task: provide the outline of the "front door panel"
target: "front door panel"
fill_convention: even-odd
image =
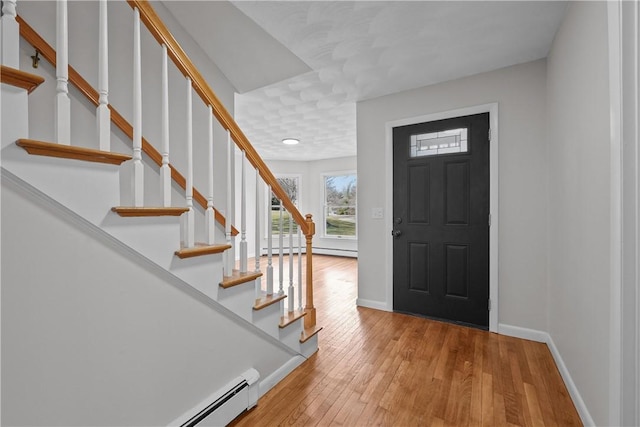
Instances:
[[[394,255],[394,310],[476,325],[484,328],[488,327],[489,271],[489,113],[481,114],[393,128],[394,173]]]

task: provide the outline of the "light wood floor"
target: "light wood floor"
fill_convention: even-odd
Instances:
[[[319,351],[259,400],[258,406],[234,421],[233,426],[274,426],[278,425],[319,426],[337,425],[352,426],[386,425],[391,426],[487,425],[492,426],[561,426],[582,425],[578,415],[546,345],[499,335],[483,331],[406,315],[356,307],[357,260],[347,258],[314,256],[314,292],[318,323],[322,327]]]

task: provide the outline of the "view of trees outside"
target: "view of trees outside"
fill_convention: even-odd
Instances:
[[[330,236],[356,236],[356,208],[357,178],[355,174],[347,174],[345,175],[337,175],[325,176],[325,235]]]
[[[282,177],[276,179],[293,203],[297,207],[299,191],[299,177]],[[272,225],[272,234],[280,234],[280,201],[272,192],[271,197],[271,206],[270,213]],[[289,234],[289,220],[290,216],[288,211],[283,208],[282,215],[283,225],[282,229],[285,234]],[[292,231],[294,234],[298,232],[297,224],[292,220]]]

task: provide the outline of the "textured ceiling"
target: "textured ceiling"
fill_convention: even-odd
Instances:
[[[243,93],[258,88],[310,71],[309,67],[289,50],[230,3],[226,1],[164,1],[163,3],[180,24],[187,30],[205,52],[225,75],[239,93]],[[256,73],[256,69],[262,70]]]
[[[304,72],[237,95],[235,118],[264,159],[309,160],[356,155],[355,101],[362,100],[454,79],[545,57],[564,14],[566,2],[520,1],[510,2],[404,1],[319,1],[232,1],[233,5],[273,38],[308,66],[311,71]],[[264,74],[268,67],[280,68],[282,64],[275,60],[253,68],[251,73]],[[300,138],[301,142],[298,146],[285,146],[280,141],[286,137]],[[188,19],[182,17],[183,26],[189,30]],[[201,45],[207,41],[194,36]],[[225,40],[233,45],[233,36]],[[213,61],[217,63],[222,59],[213,57]]]

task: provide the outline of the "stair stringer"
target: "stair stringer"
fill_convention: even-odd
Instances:
[[[225,290],[218,285],[222,280],[223,254],[216,254],[179,260],[173,253],[180,240],[180,225],[177,217],[134,218],[123,218],[112,212],[111,207],[120,205],[119,192],[123,173],[117,166],[83,162],[73,160],[30,155],[12,143],[2,150],[3,168],[30,185],[120,241],[152,262],[170,272],[199,291],[273,337],[278,338],[279,309],[281,302],[277,304],[278,312],[268,308],[266,313],[275,313],[255,315],[252,308],[255,299],[254,280]],[[291,349],[307,357],[315,352],[305,349],[310,346],[291,338],[291,334],[284,334],[288,338],[282,341]],[[301,321],[296,321],[284,329],[300,329]]]
[[[165,282],[177,289],[187,296],[206,306],[238,326],[246,338],[241,339],[252,341],[258,340],[270,348],[276,349],[285,356],[280,361],[264,359],[264,354],[246,355],[242,358],[252,357],[251,367],[255,367],[261,372],[260,393],[262,395],[277,382],[306,360],[296,352],[271,336],[235,314],[162,267],[158,265],[99,227],[79,215],[12,173],[2,167],[2,185],[16,188],[30,199],[34,199],[43,208],[38,210],[72,224],[73,228],[105,244],[135,263],[143,267],[156,277],[152,283],[158,280]],[[4,276],[4,280],[9,279],[9,283],[13,280],[14,286],[25,287],[31,284],[28,280],[23,281],[18,278]],[[222,384],[211,384],[211,392]],[[124,421],[122,425],[140,425],[135,423]],[[176,366],[178,372],[184,370],[185,366]],[[11,242],[3,241],[10,248]],[[10,300],[5,300],[6,304],[11,304]],[[180,353],[190,350],[185,348]],[[222,344],[221,349],[228,347]],[[99,293],[95,298],[100,299]],[[171,312],[166,314],[171,317]],[[216,324],[210,326],[215,328]]]
[[[30,155],[16,145],[10,145],[2,150],[3,167],[64,206],[110,234],[155,263],[171,272],[181,279],[210,296],[216,278],[221,275],[220,271],[221,263],[210,261],[221,256],[208,256],[193,260],[178,260],[174,255],[174,251],[179,247],[180,237],[180,228],[179,219],[174,217],[143,218],[121,218],[111,211],[111,207],[120,205],[119,191],[120,187],[121,169],[112,165],[97,164],[71,160]]]

